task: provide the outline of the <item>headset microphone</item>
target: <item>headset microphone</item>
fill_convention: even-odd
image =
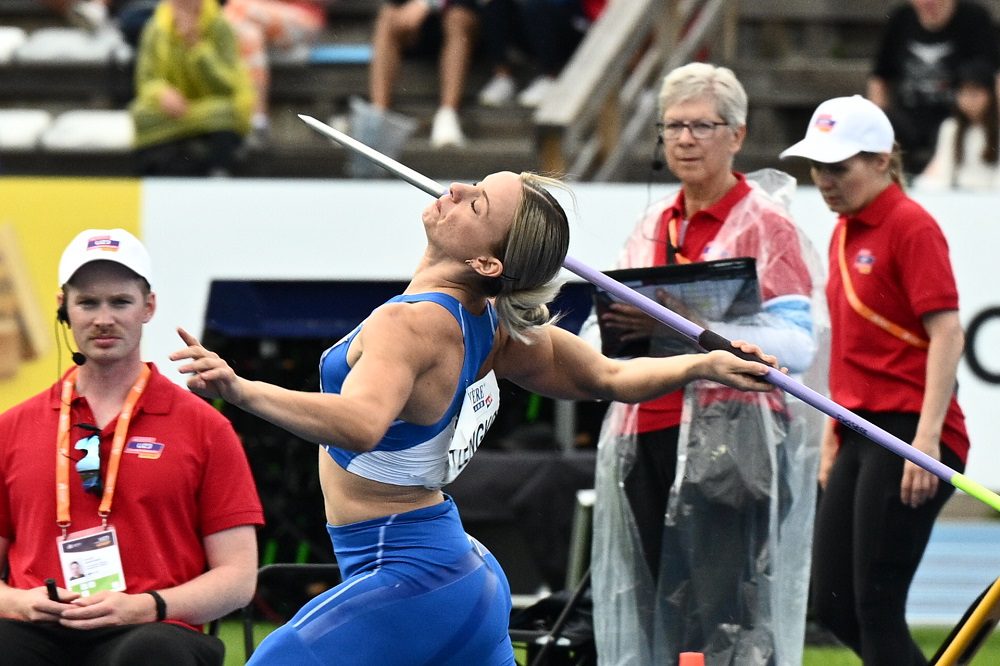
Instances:
[[[62,332],[64,344],[71,353],[71,359],[74,364],[78,366],[84,365],[87,360],[86,356],[80,351],[73,351],[69,344],[64,327]],[[57,321],[64,324],[68,327],[69,325],[68,313],[65,303],[62,303],[57,310]]]

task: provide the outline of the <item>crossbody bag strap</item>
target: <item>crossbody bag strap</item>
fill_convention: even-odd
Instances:
[[[929,341],[889,320],[883,316],[878,314],[860,300],[855,291],[849,275],[846,258],[846,222],[841,226],[839,242],[839,266],[846,297],[850,305],[859,315],[890,334],[919,349],[928,349]]]

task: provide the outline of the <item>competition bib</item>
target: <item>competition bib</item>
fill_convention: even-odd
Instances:
[[[499,387],[492,369],[485,377],[469,386],[466,391],[457,421],[448,454],[448,461],[444,484],[452,482],[470,461],[489,428],[495,419],[499,408]]]

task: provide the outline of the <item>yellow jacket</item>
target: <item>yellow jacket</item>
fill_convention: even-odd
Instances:
[[[174,30],[174,13],[169,0],[162,0],[143,32],[138,50],[136,73],[136,97],[130,106],[135,125],[135,145],[139,148],[216,131],[232,131],[245,136],[249,131],[255,95],[247,69],[241,60],[234,31],[223,16],[217,0],[204,0],[198,25],[199,38],[196,44],[188,46]],[[166,87],[176,88],[189,102],[188,112],[180,118],[170,118],[160,107],[159,96]]]

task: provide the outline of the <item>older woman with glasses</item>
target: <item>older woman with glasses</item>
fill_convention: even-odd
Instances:
[[[816,108],[804,139],[781,153],[810,160],[812,177],[827,206],[839,216],[829,247],[830,276],[826,288],[831,320],[830,393],[835,401],[956,470],[963,471],[970,444],[956,394],[956,371],[965,341],[958,315],[958,296],[945,238],[936,221],[901,188],[902,163],[891,123],[882,110],[866,98],[855,96],[829,99]],[[816,617],[868,664],[926,665],[927,661],[910,636],[905,617],[906,596],[937,516],[954,489],[930,473],[829,420],[823,434],[819,479],[823,492],[817,515],[813,570]]]
[[[744,399],[699,383],[637,406],[614,404],[608,412],[600,440],[593,562],[595,629],[601,663],[676,663],[680,651],[701,651],[715,664],[763,664],[800,662],[809,564],[800,539],[810,539],[815,488],[811,473],[818,453],[806,447],[804,418],[775,393],[761,400]],[[747,95],[730,69],[694,62],[668,73],[659,93],[658,146],[681,189],[648,208],[621,252],[619,268],[649,267],[745,257],[755,259],[760,304],[753,313],[714,322],[700,304],[664,296],[666,306],[725,335],[752,340],[779,356],[794,374],[812,366],[823,324],[816,322],[819,263],[785,208],[796,181],[775,169],[745,175],[732,168],[746,136]],[[641,355],[657,355],[663,333],[649,317],[629,304],[614,304],[600,315],[600,331],[642,349]]]

